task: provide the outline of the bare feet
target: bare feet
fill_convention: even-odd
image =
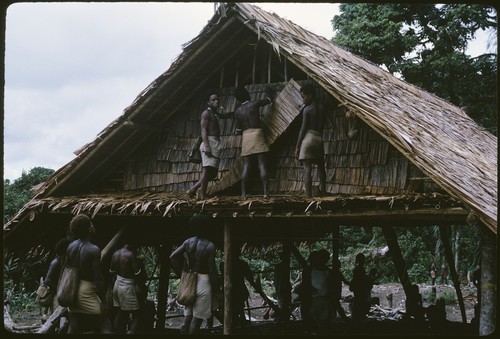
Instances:
[[[186,193],[189,197],[194,198],[197,194],[197,189],[193,190],[191,189],[186,192]]]

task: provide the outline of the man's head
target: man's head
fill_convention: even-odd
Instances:
[[[326,265],[328,262],[330,258],[330,253],[325,249],[321,249],[319,250],[318,251],[318,262],[322,265]]]
[[[240,86],[237,86],[235,90],[235,96],[237,100],[241,103],[250,100],[250,96],[248,92],[244,87]]]
[[[58,241],[55,246],[55,254],[58,256],[63,256],[66,254],[67,248],[70,242],[72,241],[68,240],[70,239],[64,238]]]
[[[189,220],[189,227],[192,234],[203,237],[207,236],[210,232],[212,221],[212,220],[208,215],[204,214],[194,214]]]
[[[83,214],[79,214],[72,219],[70,223],[70,229],[73,234],[77,237],[79,238],[83,238],[95,232],[95,230],[90,219],[87,215]]]
[[[219,107],[219,97],[217,93],[211,93],[208,98],[207,105],[208,107],[215,110],[216,109]]]
[[[302,98],[305,105],[308,105],[314,100],[315,96],[315,88],[310,84],[305,84],[305,85],[301,87],[300,92]]]
[[[355,258],[355,263],[358,265],[364,265],[365,263],[365,255],[362,253],[358,253]]]

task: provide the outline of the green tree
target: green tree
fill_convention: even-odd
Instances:
[[[497,87],[497,54],[488,54],[472,57],[466,54],[469,42],[474,39],[478,30],[487,30],[496,37],[497,15],[494,7],[472,4],[450,4],[438,5],[432,4],[390,3],[384,4],[370,3],[356,4],[339,5],[341,14],[334,17],[332,23],[335,35],[332,41],[400,76],[407,81],[437,95],[462,108],[478,123],[496,135],[497,131],[496,97]]]
[[[34,167],[27,173],[23,170],[21,177],[15,180],[11,183],[9,179],[4,180],[4,223],[14,216],[17,211],[33,197],[33,187],[42,183],[54,172],[54,170],[41,167]]]

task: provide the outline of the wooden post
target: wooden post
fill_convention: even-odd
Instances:
[[[440,225],[440,237],[444,247],[445,252],[445,256],[448,266],[450,270],[451,277],[456,291],[460,309],[463,321],[463,323],[467,323],[467,321],[464,302],[460,287],[460,281],[459,283],[457,272],[456,273],[451,246],[449,240],[447,227],[450,226]]]
[[[287,242],[283,242],[282,252],[280,257],[281,261],[276,268],[279,281],[278,280],[277,293],[278,305],[280,309],[278,316],[278,322],[282,324],[288,322],[290,317],[291,294],[290,271],[290,256],[292,248],[291,244]]]
[[[497,235],[492,233],[484,224],[481,224],[481,271],[480,286],[481,300],[479,322],[479,336],[486,336],[492,334],[496,328],[496,312],[497,308],[496,291],[497,282],[496,278],[497,260],[497,249],[496,247]]]
[[[258,46],[255,46],[254,50],[252,66],[252,84],[255,84],[256,66],[256,47]]]
[[[406,296],[408,296],[410,292],[411,281],[408,275],[405,261],[403,257],[397,240],[397,236],[394,230],[391,226],[382,226],[382,230],[388,246],[392,258],[395,265],[396,271],[405,292]]]
[[[230,278],[232,273],[232,269],[233,257],[231,226],[229,222],[225,220],[224,227],[224,319],[223,334],[227,335],[232,334],[233,327],[232,324],[232,309],[231,305],[232,289],[232,283]]]
[[[272,51],[272,47],[273,46],[269,45],[269,49],[268,64],[268,71],[267,82],[268,84],[271,83],[271,69]]]
[[[158,302],[157,307],[157,321],[155,325],[155,329],[165,329],[166,310],[168,297],[169,279],[171,269],[170,256],[172,249],[172,245],[169,241],[167,244],[160,245],[159,252],[159,256],[158,260],[160,261],[159,284],[158,282],[157,298]]]
[[[239,61],[236,62],[236,67],[235,82],[235,87],[237,87],[239,82]]]
[[[332,258],[333,258],[332,262],[338,259],[339,257],[340,237],[340,230],[339,225],[334,225],[332,228]]]
[[[223,88],[224,72],[224,66],[221,67],[220,80],[220,88]]]
[[[282,59],[284,60],[284,78],[285,82],[288,82],[287,66],[287,60],[286,58]]]

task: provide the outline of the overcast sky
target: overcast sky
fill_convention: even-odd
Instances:
[[[214,14],[214,3],[129,3],[16,3],[7,8],[5,49],[4,160],[4,178],[12,180],[19,178],[23,170],[27,172],[34,167],[40,166],[56,170],[75,158],[73,152],[91,140],[130,105],[139,93],[161,74],[169,68],[172,62],[182,51],[181,45],[194,38]],[[257,5],[268,11],[273,11],[315,33],[330,39],[333,35],[330,21],[338,12],[337,4],[319,3],[265,3]],[[484,49],[484,38],[477,46]]]

